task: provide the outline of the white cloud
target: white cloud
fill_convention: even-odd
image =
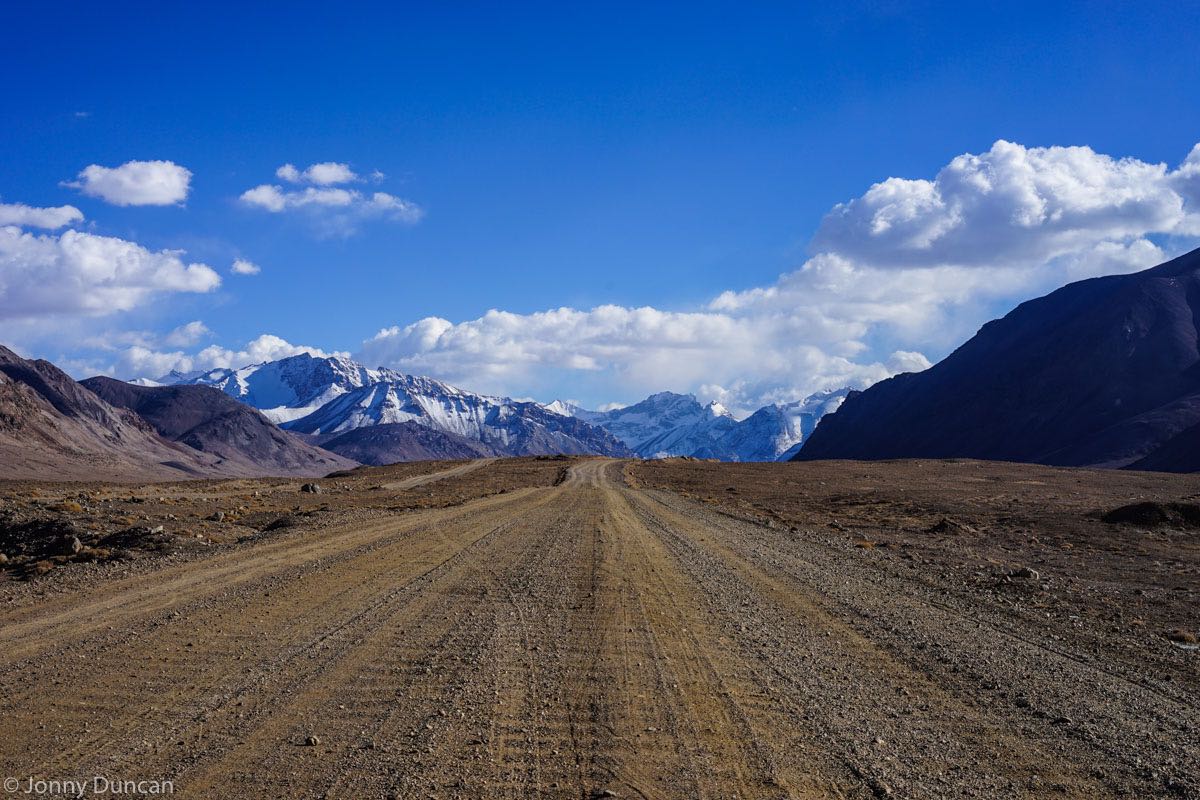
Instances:
[[[1200,142],[1193,148],[1179,169],[1172,173],[1171,178],[1173,187],[1184,197],[1192,212],[1188,220],[1179,227],[1186,229],[1179,232],[1194,236],[1200,236],[1200,214],[1196,214],[1196,209],[1200,207]]]
[[[305,171],[304,176],[309,182],[319,185],[328,185],[345,183],[358,180],[358,176],[344,163],[324,162],[311,165]]]
[[[411,224],[418,222],[424,215],[423,209],[409,201],[384,192],[374,192],[370,196],[366,209],[366,214],[377,216]]]
[[[11,204],[0,203],[0,226],[10,225],[54,229],[82,221],[84,216],[76,207],[68,206],[38,208],[19,203]]]
[[[302,181],[302,173],[292,163],[286,163],[276,169],[276,176],[282,180],[293,183],[298,183]]]
[[[261,269],[258,265],[243,258],[236,258],[231,267],[231,272],[240,275],[256,275],[260,273]]]
[[[407,326],[384,329],[363,345],[358,357],[367,363],[387,365],[410,372],[432,374],[476,389],[506,393],[540,390],[593,374],[613,392],[632,397],[666,388],[689,391],[709,382],[735,387],[726,401],[738,412],[766,402],[794,400],[818,388],[868,384],[895,372],[882,362],[852,360],[863,348],[855,341],[834,335],[825,336],[820,347],[806,334],[814,314],[732,314],[715,311],[669,312],[651,308],[600,307],[587,311],[564,308],[531,314],[490,311],[481,318],[456,325],[440,318],[427,318]]]
[[[334,185],[359,181],[359,176],[350,168],[348,164],[336,162],[322,162],[313,164],[302,171],[289,162],[276,169],[276,175],[279,179],[292,183],[307,183],[322,186]],[[377,170],[372,175],[373,179],[376,175],[383,176]]]
[[[280,187],[267,184],[263,184],[246,191],[240,196],[240,200],[247,205],[264,209],[273,212],[282,212],[287,205],[283,191]]]
[[[211,267],[198,263],[185,263],[181,251],[164,250],[153,252],[131,241],[72,230],[56,235],[35,235],[8,225],[0,228],[0,319],[38,319],[56,315],[99,316],[132,309],[159,294],[179,292],[208,292],[220,286],[220,278]]]
[[[115,361],[97,370],[126,379],[141,377],[157,378],[175,370],[182,372],[203,371],[218,368],[234,368],[306,353],[322,357],[329,355],[347,355],[343,353],[328,353],[318,348],[293,344],[280,337],[270,334],[262,334],[239,349],[228,349],[213,344],[195,353],[189,353],[182,350],[166,351],[156,349],[148,344],[135,344],[120,351]],[[168,339],[163,342],[169,346],[185,346],[174,344]],[[209,333],[205,327],[203,336]]]
[[[1038,266],[1106,242],[1185,231],[1200,219],[1200,209],[1188,206],[1181,191],[1193,161],[1200,172],[1200,157],[1195,150],[1179,171],[1129,158],[1115,159],[1086,147],[1029,148],[1001,140],[981,155],[966,154],[953,159],[932,181],[892,178],[872,186],[863,196],[835,207],[823,221],[813,241],[815,251],[835,253],[864,267],[903,268],[958,266]]]
[[[1090,148],[1027,148],[1001,140],[984,154],[955,157],[933,180],[888,179],[870,188],[863,196],[835,207],[820,225],[809,261],[769,286],[722,293],[702,308],[686,311],[603,306],[590,310],[563,308],[522,315],[496,310],[460,324],[434,317],[385,329],[364,343],[358,357],[370,363],[438,376],[483,390],[505,393],[588,383],[628,399],[663,388],[698,391],[720,398],[736,412],[839,385],[865,385],[897,372],[924,369],[929,363],[922,351],[946,351],[975,332],[998,304],[1010,304],[1082,277],[1135,271],[1167,259],[1167,254],[1147,236],[1200,236],[1200,145],[1178,169],[1095,153]]]
[[[364,193],[357,190],[325,186],[311,186],[295,190],[286,190],[279,185],[262,184],[244,192],[239,198],[244,205],[274,213],[301,211],[310,215],[322,233],[347,235],[355,232],[359,222],[379,220],[415,225],[424,215],[424,211],[415,203],[385,192]]]
[[[353,234],[361,222],[378,220],[415,225],[424,215],[423,209],[413,202],[385,192],[364,192],[341,185],[365,180],[343,162],[322,162],[312,164],[303,170],[290,163],[285,163],[276,170],[276,177],[298,188],[289,188],[276,184],[261,184],[243,192],[239,199],[246,206],[274,213],[295,212],[306,214],[314,224],[319,234],[332,236]],[[382,172],[375,170],[367,177],[376,184],[385,178]]]
[[[174,329],[164,338],[164,343],[169,346],[176,347],[183,347],[190,346],[213,333],[202,321],[197,320],[185,324]]]
[[[84,194],[102,199],[109,203],[120,206],[170,205],[183,203],[187,198],[190,189],[191,171],[170,161],[158,160],[154,161],[130,161],[118,167],[111,168],[93,164],[80,171],[78,180],[62,184],[79,190]]]

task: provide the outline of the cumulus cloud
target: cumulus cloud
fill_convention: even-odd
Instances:
[[[310,208],[343,209],[350,211],[361,217],[387,217],[399,222],[414,223],[423,216],[423,211],[414,203],[383,192],[367,194],[341,188],[321,188],[309,187],[299,191],[284,191],[281,187],[264,184],[243,192],[240,199],[243,203],[275,213],[296,209]]]
[[[256,264],[248,260],[241,258],[236,258],[231,267],[231,272],[240,275],[256,275],[261,272],[261,268]]]
[[[369,364],[380,364],[411,372],[437,375],[468,386],[509,394],[524,388],[535,391],[592,373],[614,391],[635,396],[665,388],[689,391],[706,384],[726,386],[725,402],[737,413],[765,403],[795,400],[814,390],[850,385],[864,386],[903,369],[926,366],[919,354],[899,353],[889,362],[857,358],[865,348],[845,332],[835,331],[811,309],[798,309],[792,314],[723,312],[715,310],[671,312],[648,307],[630,308],[608,305],[586,311],[564,308],[525,315],[493,310],[478,319],[456,324],[440,318],[427,318],[411,324],[384,329],[364,344],[357,357]]]
[[[83,221],[83,215],[77,208],[68,205],[64,206],[39,208],[19,203],[11,204],[0,203],[0,227],[8,225],[49,229],[55,229]]]
[[[385,192],[365,192],[337,185],[361,180],[345,163],[326,162],[311,165],[302,171],[290,163],[276,169],[276,176],[287,183],[308,185],[292,189],[276,184],[261,184],[245,191],[239,198],[243,205],[272,213],[297,212],[307,214],[316,225],[318,232],[327,235],[348,235],[356,232],[359,222],[378,220],[415,225],[425,214],[416,203]],[[382,179],[382,173],[375,171],[371,179]]]
[[[1187,229],[1183,233],[1194,236],[1200,236],[1200,217],[1195,210],[1200,207],[1200,144],[1196,144],[1193,148],[1181,166],[1171,176],[1173,187],[1178,191],[1188,204],[1192,211],[1187,222],[1180,226]]]
[[[114,168],[93,164],[82,170],[74,182],[66,182],[62,185],[78,189],[85,195],[99,198],[109,203],[120,206],[160,206],[181,204],[186,200],[190,190],[191,171],[170,161],[156,160],[152,161],[131,161]]]
[[[56,315],[100,316],[131,309],[160,294],[180,292],[195,293],[208,292],[220,286],[220,278],[212,268],[204,264],[184,262],[182,251],[168,250],[152,251],[127,240],[72,230],[56,235],[48,234],[36,235],[13,226],[0,227],[0,320],[36,319]]]
[[[1186,201],[1184,191],[1195,186],[1187,175],[1200,166],[1196,150],[1178,170],[1129,158],[1116,159],[1084,147],[1027,148],[1001,139],[982,155],[965,154],[954,159],[931,180],[888,179],[871,187],[864,195],[834,208],[823,221],[812,243],[816,251],[835,253],[860,265],[895,269],[955,266],[1039,266],[1109,241],[1120,241],[1190,230],[1200,218],[1200,210]]]
[[[184,347],[193,345],[202,339],[211,335],[211,331],[202,321],[196,320],[177,327],[164,337],[165,344],[174,347]]]
[[[276,175],[279,179],[295,184],[306,183],[323,186],[354,182],[360,180],[358,175],[350,168],[348,164],[335,162],[323,162],[313,164],[302,171],[289,162],[276,169]],[[376,170],[371,177],[378,175],[382,178],[382,174]]]
[[[387,221],[404,224],[416,224],[424,215],[423,209],[412,201],[382,191],[366,192],[343,185],[364,181],[346,162],[321,162],[312,164],[302,170],[290,163],[280,166],[275,173],[278,179],[296,188],[288,188],[279,184],[261,184],[244,191],[239,198],[243,205],[276,214],[294,212],[307,215],[319,234],[333,236],[354,234],[361,223],[373,220]],[[383,173],[375,169],[369,176],[376,184],[384,179]]]
[[[262,334],[237,350],[211,345],[191,354],[183,350],[166,350],[155,348],[152,343],[137,343],[119,350],[114,361],[98,370],[126,379],[142,377],[158,378],[175,370],[185,373],[222,368],[235,368],[305,353],[321,357],[329,355],[347,355],[343,353],[329,353],[314,347],[293,344],[280,337],[270,334]],[[168,346],[182,347],[187,345],[172,343],[169,338],[162,343]],[[201,335],[209,335],[206,327]]]
[[[300,183],[303,179],[302,172],[292,164],[288,162],[276,169],[276,176],[282,180],[293,183]]]
[[[459,324],[433,317],[384,329],[364,343],[358,357],[372,364],[432,374],[494,392],[538,391],[540,386],[600,385],[627,398],[662,388],[697,391],[743,412],[766,402],[784,402],[827,387],[867,385],[897,372],[921,370],[930,364],[924,352],[944,352],[969,336],[1000,307],[1084,277],[1136,271],[1169,257],[1149,236],[1200,236],[1200,145],[1177,168],[1100,154],[1086,147],[1027,148],[1000,140],[983,154],[957,156],[931,180],[891,178],[869,188],[862,196],[835,207],[820,224],[807,262],[769,286],[722,293],[701,308],[682,311],[604,306],[589,310],[563,308],[522,315],[495,310]]]

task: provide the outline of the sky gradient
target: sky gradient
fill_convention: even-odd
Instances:
[[[341,6],[288,3],[253,8],[161,4],[11,9],[0,37],[0,60],[14,81],[0,115],[7,155],[0,163],[0,204],[77,209],[83,219],[40,229],[9,210],[10,240],[0,247],[0,341],[83,374],[153,375],[167,365],[198,368],[310,347],[442,377],[474,390],[598,404],[633,401],[656,389],[691,391],[741,410],[844,382],[862,384],[943,356],[987,319],[1070,279],[1143,267],[1195,245],[1200,130],[1200,8],[1176,4],[874,3],[835,10],[746,4],[524,4]],[[95,244],[71,233],[119,240],[149,255],[182,250],[179,267],[151,258],[128,275],[97,276],[79,250]],[[151,184],[106,171],[131,162],[165,162],[189,174],[153,167]],[[357,177],[336,182],[299,175],[312,164],[344,165]],[[930,182],[880,196],[872,187],[894,177]],[[278,193],[277,211],[244,196],[264,184]],[[109,247],[86,258],[125,258]],[[983,161],[952,167],[966,153]]]

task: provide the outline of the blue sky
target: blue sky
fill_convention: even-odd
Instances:
[[[182,263],[208,265],[220,281],[169,279],[151,262],[116,301],[36,304],[16,284],[62,282],[62,293],[95,291],[85,265],[49,267],[40,279],[21,242],[0,250],[0,338],[23,352],[64,362],[75,372],[149,373],[167,364],[193,368],[285,350],[247,346],[266,333],[293,346],[349,353],[485,391],[626,403],[653,389],[693,391],[743,409],[842,382],[861,384],[944,355],[989,317],[1069,279],[1145,266],[1195,243],[1194,174],[1183,166],[1200,137],[1199,7],[1176,4],[896,3],[826,8],[762,4],[357,4],[197,5],[50,6],[8,10],[0,56],[11,82],[0,115],[7,155],[0,164],[0,203],[77,208],[84,219],[51,229],[21,228],[28,237],[60,237],[68,230],[118,239],[147,251],[183,250]],[[864,200],[833,226],[826,215],[891,177],[931,181],[958,156],[990,154],[973,176],[1010,168],[1043,195],[1044,237],[987,261],[963,254],[1011,238],[985,214],[1012,225],[1012,207],[966,200],[968,224],[948,201],[931,211],[921,194]],[[82,169],[166,160],[191,172],[183,198],[163,205],[121,205],[85,193]],[[368,199],[377,191],[420,208],[420,217],[308,207],[272,212],[238,198],[264,183],[287,193],[336,187]],[[954,245],[882,235],[879,221],[901,212],[921,224],[963,223]],[[276,176],[279,166],[343,163],[361,179],[339,184],[290,183]],[[1114,215],[1093,213],[1097,193],[1123,197]],[[257,276],[229,273],[236,257],[260,266]],[[1054,231],[1059,206],[1081,217]],[[1062,169],[1090,176],[1063,189]],[[1053,148],[1090,147],[1092,161]],[[170,332],[198,320],[205,333]],[[1166,171],[1130,170],[1125,159]],[[1022,149],[997,153],[998,139]]]

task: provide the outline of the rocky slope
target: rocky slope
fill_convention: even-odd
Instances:
[[[501,455],[499,451],[476,440],[424,426],[412,421],[400,423],[387,423],[356,428],[329,438],[321,437],[321,447],[345,457],[366,464],[378,466],[408,461],[429,460],[448,460],[487,457]]]
[[[152,387],[136,385],[105,377],[95,377],[83,381],[82,385],[110,404],[130,410],[148,422],[163,437],[214,457],[216,465],[224,474],[247,476],[284,475],[318,476],[357,465],[353,461],[305,443],[277,426],[257,411],[209,386],[185,385]]]
[[[151,426],[135,414],[107,403],[46,360],[26,360],[0,345],[0,478],[55,480],[161,480],[222,475],[215,457],[163,439]]]
[[[797,456],[801,459],[841,458],[968,457],[1066,465],[1125,466],[1184,472],[1199,467],[1192,445],[1200,436],[1200,249],[1144,272],[1084,280],[1023,304],[1003,318],[987,323],[978,334],[941,362],[923,373],[899,375],[849,397],[837,412],[824,418]]]

